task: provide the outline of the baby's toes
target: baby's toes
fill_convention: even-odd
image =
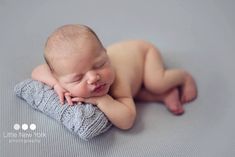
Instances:
[[[184,112],[184,110],[182,106],[179,107],[171,111],[174,115],[182,115]]]
[[[178,103],[174,103],[168,104],[166,105],[169,111],[175,115],[182,115],[184,112],[183,106],[179,103],[181,102],[176,102]]]
[[[197,95],[196,90],[192,89],[193,90],[184,91],[186,92],[182,95],[181,100],[181,101],[183,104],[189,102],[193,101],[196,97]]]
[[[188,75],[188,76],[184,85],[182,88],[182,92],[180,93],[182,93],[181,100],[182,103],[186,103],[194,100],[197,96],[197,90],[196,83],[192,77],[190,76],[192,75]]]

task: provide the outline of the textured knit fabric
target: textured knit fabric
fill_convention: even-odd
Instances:
[[[52,88],[46,85],[41,82],[30,79],[28,79],[19,83],[15,86],[14,90],[17,96],[18,96],[24,100],[35,109],[38,110],[52,118],[58,121],[62,124],[68,129],[72,132],[76,134],[81,138],[85,140],[88,140],[106,131],[110,128],[111,124],[108,120],[104,113],[100,111],[97,107],[91,104],[85,104],[69,106],[66,101],[65,105],[60,105],[59,98],[55,92]]]

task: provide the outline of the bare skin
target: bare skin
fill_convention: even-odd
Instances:
[[[162,58],[158,50],[151,44],[147,42],[143,41],[127,41],[112,45],[107,48],[108,53],[115,64],[119,70],[117,71],[121,73],[116,75],[124,75],[129,76],[128,81],[131,86],[132,91],[132,95],[136,100],[143,101],[156,101],[163,102],[169,110],[173,113],[177,115],[182,114],[184,111],[182,105],[195,99],[197,94],[195,81],[193,79],[190,74],[180,69],[165,69],[163,63]],[[130,75],[129,71],[135,71],[134,75]],[[179,91],[177,87],[182,87],[182,91]],[[124,66],[117,65],[122,63]],[[139,65],[133,67],[130,65]],[[138,70],[141,69],[142,73]],[[180,98],[180,92],[182,96]]]
[[[73,53],[61,56],[57,54],[51,53],[56,59],[53,63],[56,72],[54,73],[50,70],[47,64],[40,65],[33,70],[32,74],[32,78],[43,82],[53,87],[58,94],[62,103],[63,103],[65,97],[69,104],[73,104],[73,102],[86,102],[95,104],[100,110],[104,112],[111,122],[120,129],[130,129],[134,123],[136,115],[136,111],[134,99],[141,101],[156,101],[163,102],[170,112],[176,115],[184,114],[184,110],[182,105],[195,99],[197,94],[196,84],[191,75],[185,71],[180,69],[165,69],[159,52],[155,46],[145,41],[137,40],[127,41],[116,43],[104,49],[102,45],[92,34],[88,41],[86,38],[82,47],[73,46],[72,50],[69,48]],[[67,50],[66,46],[59,49]]]

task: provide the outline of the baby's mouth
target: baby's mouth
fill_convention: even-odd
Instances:
[[[106,89],[106,83],[105,83],[98,85],[94,88],[92,92],[97,93],[99,93]]]

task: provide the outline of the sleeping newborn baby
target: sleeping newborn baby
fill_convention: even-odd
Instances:
[[[42,82],[54,88],[59,97],[62,104],[64,103],[64,98],[71,105],[75,102],[82,102],[91,103],[97,106],[108,118],[115,126],[121,129],[128,129],[132,127],[135,121],[136,115],[136,109],[134,99],[140,101],[156,101],[164,103],[168,110],[177,116],[185,112],[182,105],[195,99],[197,95],[197,91],[195,81],[189,73],[181,69],[165,69],[160,53],[154,45],[148,42],[140,40],[135,40],[119,42],[105,48],[97,36],[91,28],[83,25],[74,25],[72,24],[63,26],[57,29],[49,36],[45,46],[44,56],[46,63],[35,68],[32,73],[32,78]]]

